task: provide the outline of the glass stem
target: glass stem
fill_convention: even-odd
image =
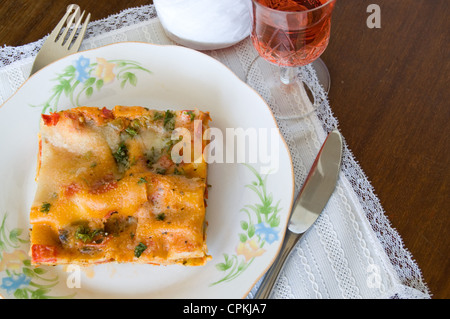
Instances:
[[[296,71],[295,73],[296,68],[294,67],[292,67],[280,66],[280,78],[281,82],[287,85],[291,84],[291,83],[295,82]]]

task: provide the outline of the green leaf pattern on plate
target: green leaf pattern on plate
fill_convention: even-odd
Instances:
[[[142,67],[140,63],[132,60],[123,60],[119,59],[107,60],[101,57],[97,57],[95,62],[81,55],[73,63],[64,68],[62,72],[58,73],[54,79],[57,83],[52,89],[51,94],[45,102],[38,105],[31,105],[34,107],[38,107],[42,108],[42,113],[48,112],[56,112],[58,109],[59,101],[62,95],[70,99],[73,106],[81,106],[79,101],[83,98],[90,98],[95,92],[103,89],[105,85],[118,81],[122,90],[127,85],[136,86],[138,82],[137,72],[141,72],[152,73],[147,69]]]
[[[4,296],[9,295],[19,299],[43,299],[70,298],[75,296],[75,294],[64,296],[55,296],[49,295],[52,288],[56,286],[59,282],[58,276],[48,276],[48,270],[43,267],[35,267],[31,265],[30,259],[24,247],[29,246],[29,240],[21,238],[24,229],[16,228],[8,231],[6,225],[7,213],[1,218],[0,231],[0,291]]]
[[[230,281],[236,278],[244,272],[252,263],[256,258],[264,254],[266,251],[265,247],[279,240],[279,232],[280,218],[278,213],[282,210],[279,206],[280,200],[275,205],[272,194],[267,192],[267,181],[269,174],[262,177],[254,167],[244,164],[253,173],[256,178],[252,183],[245,186],[256,194],[259,199],[259,203],[245,205],[240,211],[247,217],[239,223],[241,232],[238,234],[239,240],[234,254],[223,254],[224,261],[216,264],[216,269],[224,273],[221,279],[211,284],[212,285]]]

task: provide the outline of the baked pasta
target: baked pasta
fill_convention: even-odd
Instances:
[[[207,193],[207,165],[203,158],[195,161],[174,161],[171,155],[172,148],[178,143],[193,144],[195,139],[188,140],[184,137],[174,140],[172,134],[175,128],[182,128],[195,135],[195,131],[202,133],[208,126],[209,114],[198,111],[156,111],[141,107],[116,106],[112,111],[106,108],[81,107],[42,116],[40,127],[36,195],[30,212],[31,232],[31,245],[30,252],[32,264],[93,264],[110,262],[155,264],[159,265],[180,264],[191,266],[204,265],[210,258],[207,253],[205,212]],[[202,150],[206,142],[201,140]]]

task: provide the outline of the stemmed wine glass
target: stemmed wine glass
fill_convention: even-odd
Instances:
[[[253,26],[251,36],[252,42],[260,57],[269,62],[279,70],[279,79],[265,79],[271,90],[283,91],[288,94],[296,87],[305,83],[299,76],[298,68],[318,60],[314,65],[317,75],[326,74],[325,80],[329,76],[327,68],[319,58],[326,48],[329,42],[331,22],[331,16],[336,0],[252,0]],[[315,110],[309,111],[297,117],[303,117],[310,114]]]

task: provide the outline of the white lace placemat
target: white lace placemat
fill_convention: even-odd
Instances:
[[[391,226],[370,183],[347,146],[345,144],[343,166],[336,190],[320,218],[294,249],[277,283],[272,297],[280,298],[431,298],[430,293],[417,265],[403,244],[401,237]],[[307,118],[299,120],[295,116],[302,107],[309,110],[312,106],[304,90],[288,96],[273,96],[264,81],[268,71],[258,62],[249,69],[257,54],[247,39],[232,47],[220,50],[205,52],[226,65],[242,79],[247,79],[249,84],[257,90],[270,106],[291,152],[295,173],[296,192],[303,183],[315,157],[328,132],[338,126],[338,120],[333,116],[326,94],[318,82],[314,69],[310,66],[301,68],[301,74],[312,89],[319,107],[317,112]],[[80,50],[93,48],[116,42],[127,41],[138,41],[161,44],[175,44],[166,37],[153,6],[149,5],[127,10],[89,24],[88,33]],[[0,47],[0,104],[13,94],[27,78],[35,56],[45,39],[19,47]],[[247,297],[252,298],[258,284]]]

